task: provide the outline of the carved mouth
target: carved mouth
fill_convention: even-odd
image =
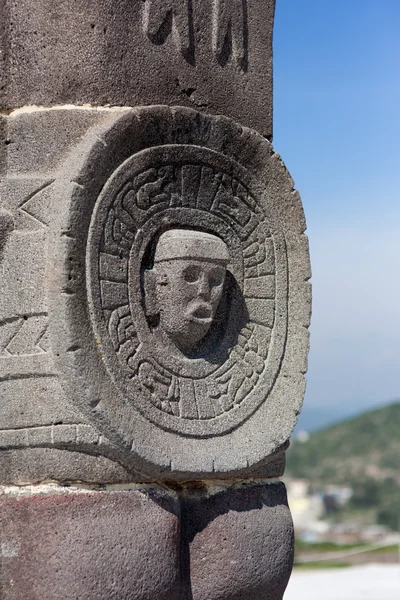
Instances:
[[[194,310],[191,313],[192,320],[204,322],[210,322],[212,319],[212,311],[210,307],[206,305],[201,305],[203,306],[199,306]]]

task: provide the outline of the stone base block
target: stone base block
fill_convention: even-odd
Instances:
[[[26,497],[14,497],[0,496],[0,541],[1,547],[0,596],[2,600],[120,600],[124,598],[139,600],[174,600],[179,598],[179,524],[178,507],[174,495],[154,490],[147,492],[137,491],[80,493]]]
[[[103,491],[55,486],[40,486],[0,491],[0,599],[6,600],[281,600],[290,576],[293,558],[293,529],[283,483],[254,483],[219,485],[213,483],[172,491],[154,485],[116,491],[116,485]]]
[[[186,577],[187,593],[186,598],[196,600],[282,600],[292,569],[294,544],[292,520],[288,506],[285,487],[283,483],[235,486],[230,489],[214,488],[214,493],[205,496],[202,492],[184,499],[182,509],[183,537],[181,565]]]

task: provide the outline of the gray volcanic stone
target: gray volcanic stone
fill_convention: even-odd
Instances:
[[[21,187],[24,183],[19,181],[24,174],[29,175],[29,180],[36,179],[40,176],[44,179],[38,187],[42,191],[54,181],[52,176],[66,156],[85,134],[89,128],[107,117],[108,111],[100,108],[96,109],[87,108],[83,109],[68,107],[63,107],[56,110],[38,110],[34,108],[25,108],[13,111],[6,122],[7,174],[8,178],[17,179],[15,193],[21,193]],[[8,193],[15,187],[10,183]]]
[[[292,569],[294,545],[293,528],[284,485],[280,483],[274,483],[215,489],[214,493],[192,490],[188,493],[182,504],[182,529],[181,564],[185,593],[184,597],[194,600],[258,600],[264,598],[271,600],[282,600]]]
[[[52,189],[60,163],[93,124],[101,122],[107,111],[86,109],[78,110],[46,110],[24,109],[0,117],[0,261],[2,292],[0,296],[0,395],[2,400],[0,414],[0,483],[28,483],[51,479],[96,482],[130,481],[139,478],[119,465],[107,439],[87,423],[82,415],[66,398],[53,363],[53,354],[48,334],[47,279],[49,266],[49,228],[58,205]]]
[[[0,496],[0,596],[3,600],[44,599],[59,600],[119,600],[124,597],[139,600],[180,600],[179,547],[179,503],[174,493],[154,489],[150,491],[94,492],[25,497]]]
[[[0,452],[0,483],[24,485],[31,484],[38,484],[44,481],[55,481],[66,483],[79,481],[91,484],[108,483],[112,484],[129,483],[133,481],[142,481],[143,477],[126,470],[115,460],[95,453],[96,445],[81,445],[78,451],[73,452],[68,444],[60,444],[58,448],[44,439],[40,447],[35,447],[32,438],[21,439],[20,432],[9,431],[9,443],[12,449],[5,447]],[[25,430],[23,437],[27,434]],[[103,449],[104,454],[108,453]],[[99,453],[103,450],[99,449]]]
[[[145,269],[145,310],[148,320],[158,320],[152,327],[158,330],[163,344],[173,354],[179,354],[190,357],[198,354],[198,347],[204,345],[207,335],[215,324],[218,309],[220,305],[226,283],[227,269],[230,258],[228,248],[222,239],[212,234],[196,230],[173,228],[162,233],[155,245],[152,269]],[[182,414],[179,405],[180,392],[177,388],[174,398],[169,401],[169,408],[174,409],[176,414]],[[146,369],[146,378],[151,375],[151,367]],[[160,407],[165,400],[159,397]]]
[[[292,179],[268,140],[272,140],[272,32],[276,0],[6,0],[0,3],[0,598],[4,600],[259,600],[282,600],[293,562],[293,529],[284,486],[278,479],[284,472],[285,454],[303,400],[307,362],[310,309],[310,267],[303,209]]]
[[[282,448],[294,428],[304,392],[310,310],[308,249],[301,201],[281,160],[264,138],[224,117],[207,116],[185,108],[149,107],[110,113],[110,121],[90,131],[67,160],[53,187],[60,208],[53,223],[52,277],[49,281],[51,343],[56,355],[56,366],[68,395],[92,423],[121,451],[121,461],[131,461],[132,468],[154,477],[188,479],[219,477],[251,468]],[[230,259],[225,272],[215,304],[209,303],[211,296],[189,295],[188,289],[199,285],[194,281],[175,283],[200,258],[213,269],[218,268],[211,240],[218,240]],[[201,232],[209,234],[208,251],[187,246],[177,253],[175,239],[183,229],[195,239]],[[199,337],[192,327],[182,336],[187,314],[193,320],[191,301],[207,313],[210,321]],[[158,246],[168,231],[175,266],[159,271]],[[197,265],[202,278],[206,272]]]
[[[0,108],[14,108],[29,105],[47,106],[69,104],[115,105],[178,104],[216,114],[223,114],[258,130],[267,137],[272,137],[272,34],[275,0],[253,0],[247,3],[240,0],[142,0],[45,0],[26,1],[3,0],[0,7]]]
[[[0,114],[0,176],[4,175],[6,168],[6,155],[7,151],[6,138],[6,128],[7,122],[6,117]],[[1,11],[1,5],[0,10]],[[1,12],[0,13],[1,18]]]
[[[0,382],[2,397],[0,451],[10,458],[10,468],[0,470],[0,483],[18,483],[49,478],[105,482],[116,481],[188,480],[250,476],[263,478],[281,476],[284,466],[284,450],[300,409],[304,389],[310,308],[309,263],[304,217],[299,196],[279,157],[264,138],[226,118],[209,116],[186,108],[161,106],[132,109],[20,109],[1,119],[7,170],[0,178],[0,254],[3,292],[0,296]],[[210,285],[216,267],[223,267],[224,279],[214,300],[201,298],[204,290],[187,299],[181,285],[172,299],[168,273],[156,266],[157,241],[164,232],[174,236],[183,231],[195,240],[188,255],[171,257],[170,276],[178,263],[207,276]],[[183,328],[185,303],[194,301],[193,310],[207,311],[197,323],[196,343],[180,348],[165,311],[169,308],[173,327]],[[88,455],[87,461],[77,459],[77,451]],[[194,281],[184,283],[187,289],[198,286]],[[201,247],[202,236],[213,243]],[[226,248],[230,259],[221,263]],[[27,448],[34,449],[31,460]]]

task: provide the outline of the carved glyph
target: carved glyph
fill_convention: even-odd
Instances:
[[[221,424],[221,416],[242,405],[243,413],[237,417],[237,425],[253,408],[246,409],[246,400],[261,379],[276,377],[284,349],[287,314],[276,315],[276,296],[284,299],[287,293],[284,243],[278,231],[272,231],[267,216],[240,169],[236,173],[231,163],[215,153],[186,146],[153,149],[131,158],[111,177],[97,202],[89,236],[90,292],[94,329],[102,347],[103,358],[115,382],[145,416],[154,422],[177,431],[185,431],[185,421],[202,421],[202,429],[207,422]]]
[[[301,203],[285,167],[264,138],[224,117],[214,117],[184,108],[158,107],[114,111],[107,123],[90,131],[65,165],[55,185],[55,194],[60,200],[60,210],[54,224],[54,278],[49,280],[50,332],[57,370],[66,394],[93,425],[121,451],[122,458],[144,473],[202,475],[245,469],[279,450],[291,434],[303,393],[309,311],[308,258]]]
[[[194,63],[194,29],[192,4],[191,0],[146,0],[144,3],[143,16],[143,25],[144,31],[151,42],[156,45],[160,45],[164,44],[169,36],[173,37],[184,58],[190,63]]]
[[[189,64],[196,66],[195,9],[192,0],[145,0],[143,11],[143,30],[149,40],[154,44],[159,46],[164,44],[170,37],[180,51],[182,55]],[[207,41],[210,45],[214,57],[222,68],[231,60],[242,70],[246,72],[248,65],[248,27],[247,2],[240,0],[210,0],[210,14],[208,26],[206,30],[209,35]]]

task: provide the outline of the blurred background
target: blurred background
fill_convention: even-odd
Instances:
[[[285,599],[380,600],[400,599],[400,374],[399,363],[400,329],[400,218],[399,178],[400,170],[400,2],[396,0],[277,0],[274,40],[274,147],[283,157],[302,196],[307,219],[313,274],[313,315],[307,391],[303,410],[288,455],[286,482],[296,530],[296,566]]]

